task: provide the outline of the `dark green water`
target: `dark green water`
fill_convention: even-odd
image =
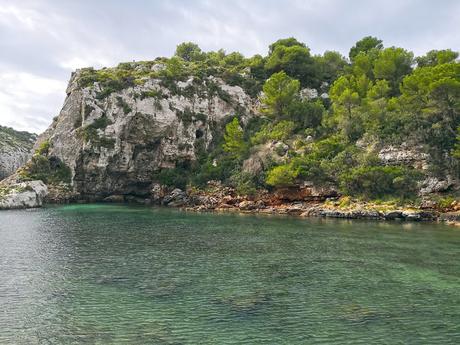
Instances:
[[[0,344],[460,344],[460,230],[443,225],[431,224],[335,221],[230,215],[193,214],[172,210],[103,205],[76,205],[46,209],[0,212]]]

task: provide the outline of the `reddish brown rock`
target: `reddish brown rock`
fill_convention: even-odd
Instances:
[[[302,186],[297,187],[292,187],[278,188],[274,193],[276,198],[283,201],[323,201],[329,198],[338,196],[337,192],[334,188],[328,187]]]

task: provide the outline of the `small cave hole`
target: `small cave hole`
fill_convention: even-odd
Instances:
[[[199,129],[197,129],[195,133],[196,139],[202,138],[204,134],[203,130]]]

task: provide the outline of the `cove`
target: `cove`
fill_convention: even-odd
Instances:
[[[119,205],[89,204],[0,212],[0,344],[359,344],[451,344],[460,343],[460,230],[442,224],[422,223],[375,222],[229,214],[186,213],[180,210]]]

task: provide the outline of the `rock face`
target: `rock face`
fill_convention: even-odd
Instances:
[[[46,140],[50,143],[50,156],[56,156],[68,165],[72,172],[72,184],[75,192],[83,196],[96,196],[99,200],[111,195],[133,195],[141,197],[149,195],[154,186],[153,175],[158,169],[174,167],[177,162],[191,161],[195,160],[197,152],[210,146],[216,133],[221,132],[226,120],[238,113],[244,122],[248,119],[254,106],[254,101],[238,86],[229,86],[218,78],[210,77],[199,81],[191,78],[184,82],[179,81],[167,86],[160,80],[151,78],[138,85],[125,88],[102,97],[104,90],[97,82],[89,87],[80,87],[78,83],[81,71],[76,71],[70,80],[64,105],[58,117],[39,139],[37,145]]]
[[[33,145],[36,139],[36,135],[26,132],[19,132],[7,127],[0,126],[0,180],[1,180],[12,174],[20,167],[28,161],[32,155],[31,152]]]
[[[285,162],[285,154],[289,148],[288,146],[281,142],[273,141],[269,142],[258,146],[250,156],[250,157],[243,162],[242,171],[249,174],[256,175],[260,173],[270,165],[274,162],[280,164]]]
[[[428,167],[429,154],[423,152],[422,148],[416,147],[415,148],[407,147],[407,145],[402,145],[397,147],[395,146],[389,146],[384,148],[379,151],[378,155],[382,162],[388,165],[408,165],[418,169],[426,170]]]
[[[420,192],[421,195],[426,195],[434,193],[445,192],[449,190],[451,188],[455,186],[456,182],[450,175],[448,175],[443,179],[441,179],[437,177],[432,176],[427,178],[422,182]]]
[[[337,197],[338,193],[336,189],[332,187],[318,187],[311,184],[306,184],[298,187],[284,188],[278,188],[275,192],[275,196],[279,199],[283,201],[323,201],[329,198]]]
[[[44,198],[45,198],[48,192],[47,187],[42,181],[27,181],[29,182],[14,183],[6,185],[0,185],[0,209],[9,209],[32,208],[42,206]]]

